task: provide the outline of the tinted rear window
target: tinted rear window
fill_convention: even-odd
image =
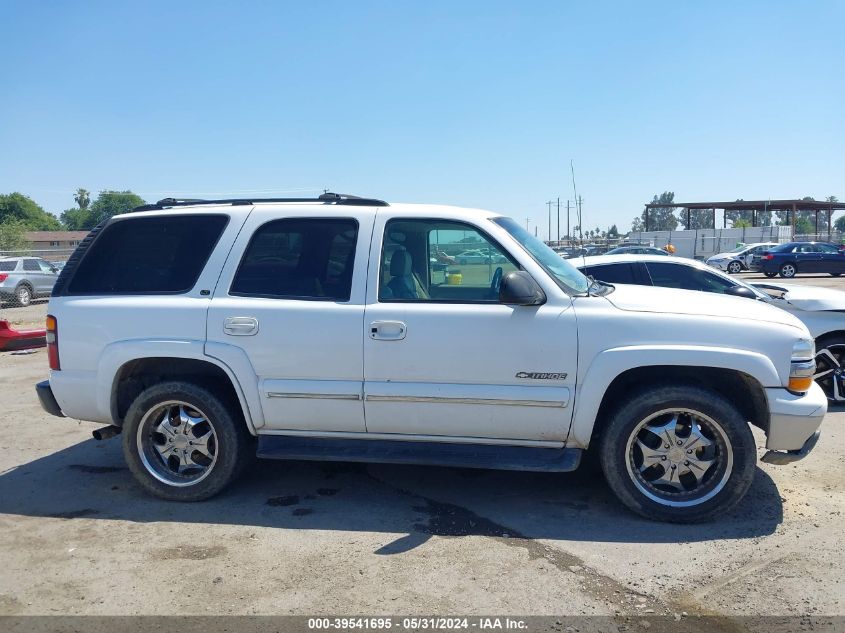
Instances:
[[[68,294],[150,294],[187,292],[193,287],[228,221],[228,215],[203,215],[146,217],[118,220],[106,226],[81,261],[69,284]]]
[[[15,270],[17,263],[16,261],[5,261],[7,262],[0,261],[0,271],[11,271]]]

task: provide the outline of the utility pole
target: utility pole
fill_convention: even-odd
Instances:
[[[551,228],[552,224],[551,204],[553,204],[552,200],[547,202],[548,208],[548,241],[551,242],[552,238]]]
[[[571,201],[567,200],[566,210],[567,232],[566,234],[568,239],[571,241],[570,217],[570,202]]]
[[[583,230],[582,207],[582,203],[583,201],[581,196],[578,196],[577,205],[577,214],[579,226],[579,238],[583,243]]]
[[[556,243],[559,243],[561,235],[560,234],[560,198],[558,195],[557,200],[557,224],[556,239]]]

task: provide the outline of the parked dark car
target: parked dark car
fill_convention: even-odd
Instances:
[[[754,256],[749,267],[752,271],[761,272],[767,277],[774,277],[778,275],[784,278],[791,278],[800,273],[828,273],[834,276],[838,276],[845,273],[845,253],[840,246],[834,244],[822,242],[789,242],[772,248]]]

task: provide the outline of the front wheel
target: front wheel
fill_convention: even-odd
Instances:
[[[727,268],[728,272],[734,274],[740,273],[742,268],[741,263],[737,261],[733,261],[729,263]]]
[[[756,462],[756,449],[753,436],[746,422],[735,406],[713,391],[692,386],[670,386],[650,389],[621,403],[613,414],[602,434],[599,448],[601,464],[608,484],[620,500],[631,510],[649,519],[681,523],[691,523],[709,521],[736,505],[746,493],[753,479]]]
[[[125,419],[123,430],[123,448],[126,461],[135,478],[146,491],[162,499],[184,501],[200,501],[215,495],[238,476],[251,457],[253,443],[243,419],[209,390],[190,383],[175,381],[156,385],[143,391],[131,405]]]
[[[782,278],[792,278],[797,274],[797,269],[795,265],[791,263],[784,263],[780,268],[779,273]]]
[[[765,277],[770,278],[774,278],[777,274],[778,273],[772,272],[764,272]]]

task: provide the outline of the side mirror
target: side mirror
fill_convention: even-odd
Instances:
[[[542,289],[532,277],[526,271],[515,271],[509,273],[502,278],[500,286],[499,296],[499,300],[502,304],[525,306],[537,306],[546,303],[546,296]]]
[[[737,285],[727,289],[724,294],[729,295],[746,298],[753,299],[758,299],[757,295],[749,288],[741,285]]]

